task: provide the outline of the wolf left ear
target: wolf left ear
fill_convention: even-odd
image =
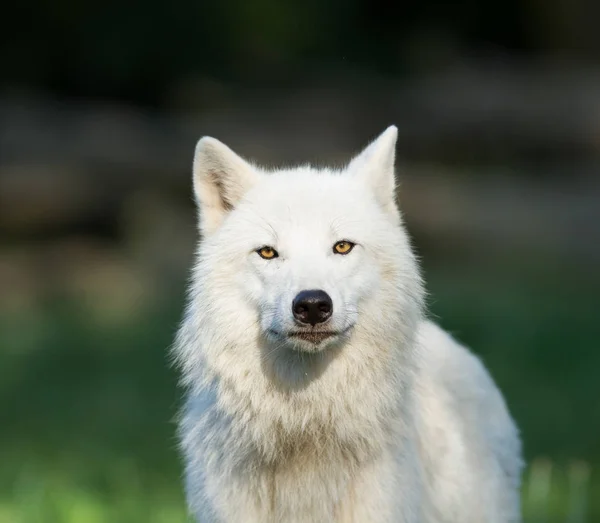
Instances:
[[[388,128],[372,142],[357,156],[351,161],[348,170],[354,175],[363,179],[373,191],[378,201],[387,213],[396,218],[400,217],[396,201],[395,154],[395,149],[397,137],[397,127],[392,125]]]
[[[259,180],[260,174],[247,162],[220,141],[210,137],[204,137],[197,143],[193,166],[193,182],[195,195],[199,210],[201,232],[205,235],[213,233],[219,226],[227,215],[239,202],[247,191]]]

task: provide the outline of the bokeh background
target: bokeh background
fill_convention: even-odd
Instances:
[[[56,1],[3,4],[0,40],[0,523],[174,523],[186,520],[173,424],[180,398],[167,353],[183,307],[184,288],[197,236],[189,173],[195,142],[205,133],[220,138],[241,154],[264,164],[344,161],[390,124],[397,124],[401,204],[427,276],[432,316],[485,359],[522,430],[528,466],[523,492],[527,522],[600,522],[600,70],[599,3],[589,0],[390,1],[386,0],[308,0],[294,4],[270,0],[207,2],[202,0],[73,2]]]

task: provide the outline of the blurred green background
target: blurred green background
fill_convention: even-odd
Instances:
[[[333,163],[344,161],[392,122],[399,127],[400,200],[426,272],[432,316],[481,355],[497,380],[522,431],[528,466],[523,492],[527,522],[600,522],[600,271],[600,32],[596,31],[600,5],[590,0],[390,1],[336,0],[292,4],[267,0],[209,3],[201,1],[72,3],[58,0],[4,5],[0,41],[0,523],[179,522],[186,518],[173,428],[180,396],[166,355],[182,311],[184,288],[196,239],[190,172],[194,144],[205,133],[221,139],[240,153],[265,164],[302,162]]]

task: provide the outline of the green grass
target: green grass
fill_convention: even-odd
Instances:
[[[173,523],[187,521],[184,506],[179,487],[175,482],[169,481],[162,484],[158,481],[150,482],[138,471],[114,463],[105,471],[107,476],[103,478],[98,467],[95,473],[97,477],[86,482],[73,479],[82,473],[78,470],[66,471],[32,469],[19,475],[12,490],[0,501],[0,523],[104,523],[108,522],[123,523],[147,522],[152,523]],[[106,485],[102,488],[93,485],[101,478]]]
[[[173,419],[176,413],[177,399],[174,373],[168,368],[166,353],[178,320],[178,310],[175,306],[153,311],[146,310],[119,325],[97,324],[81,307],[57,301],[27,317],[4,317],[0,329],[0,396],[2,400],[0,414],[0,523],[76,522],[172,522],[185,520]]]
[[[178,403],[175,374],[167,365],[166,351],[178,323],[182,301],[178,295],[170,302],[140,308],[118,324],[101,322],[78,303],[56,300],[23,314],[0,315],[0,523],[125,523],[180,522],[186,521],[173,422]],[[569,491],[566,475],[569,459],[586,460],[594,470],[600,470],[600,414],[598,368],[600,370],[598,288],[585,281],[560,285],[558,277],[538,274],[500,281],[485,273],[430,268],[428,275],[432,309],[443,325],[481,354],[506,395],[510,408],[522,429],[527,459],[545,454],[555,462],[548,520],[542,520],[539,502],[530,501],[526,484],[524,500],[528,521],[567,522]],[[587,523],[600,521],[600,478],[592,471]]]

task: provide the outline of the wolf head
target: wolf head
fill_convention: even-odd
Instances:
[[[310,355],[340,352],[349,344],[377,343],[387,346],[401,343],[410,333],[420,313],[422,296],[419,272],[397,208],[394,170],[397,129],[391,126],[341,170],[319,169],[308,167],[267,171],[247,162],[219,141],[209,137],[201,138],[196,149],[193,171],[194,190],[199,212],[201,239],[187,321],[198,330],[188,336],[203,336],[203,345],[221,347],[215,357],[223,361],[260,346],[262,363],[271,360],[284,367],[294,364],[295,359],[308,360]]]

